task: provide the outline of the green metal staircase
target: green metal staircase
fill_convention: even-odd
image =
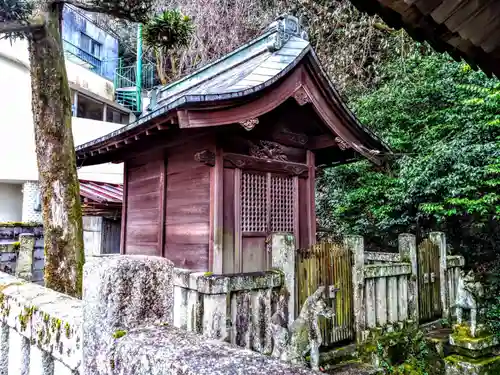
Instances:
[[[153,88],[157,80],[156,73],[156,68],[153,63],[149,62],[142,64],[142,81],[137,85],[137,65],[123,67],[121,61],[120,61],[115,73],[114,83],[115,91],[115,98],[116,102],[127,108],[137,114],[142,112],[141,103],[142,102],[141,98],[145,91]]]

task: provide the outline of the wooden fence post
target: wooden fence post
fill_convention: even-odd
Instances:
[[[446,235],[442,232],[431,232],[429,235],[429,240],[439,248],[440,264],[440,295],[442,310],[442,318],[449,320],[450,318],[450,311],[448,294],[449,294],[448,288],[447,277],[447,262],[446,239]]]
[[[357,342],[360,343],[365,340],[366,318],[364,295],[364,289],[365,285],[364,278],[364,238],[361,236],[346,236],[344,239],[344,245],[353,252],[353,267],[352,271],[353,293],[354,321]]]
[[[411,274],[408,283],[408,317],[417,325],[419,321],[419,301],[418,278],[418,264],[416,238],[414,234],[403,233],[398,236],[398,246],[402,262],[406,262],[411,263]]]

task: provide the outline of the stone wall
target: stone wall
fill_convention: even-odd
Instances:
[[[43,228],[40,224],[18,223],[4,223],[0,225],[0,271],[11,274],[15,273],[17,263],[19,254],[20,244],[20,234],[32,234],[34,238],[34,246],[32,256],[32,281],[39,284],[43,283],[44,257],[44,251]]]

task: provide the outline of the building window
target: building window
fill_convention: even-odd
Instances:
[[[104,103],[93,100],[83,95],[79,94],[77,102],[77,117],[85,118],[95,120],[103,121],[104,111]]]
[[[83,33],[81,33],[80,38],[80,48],[81,48],[88,53],[94,56],[94,57],[101,58],[102,44],[91,38],[87,35]]]
[[[117,123],[125,125],[128,124],[129,120],[129,115],[123,112],[117,110],[109,106],[107,108],[106,117],[106,121],[109,122]]]
[[[78,117],[101,121],[111,122],[125,125],[129,123],[130,115],[112,106],[91,98],[78,92],[71,90],[72,115]]]

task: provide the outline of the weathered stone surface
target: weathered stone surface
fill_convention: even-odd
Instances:
[[[4,273],[0,273],[0,295],[1,300],[0,307],[1,313],[0,322],[2,328],[0,334],[0,356],[11,340],[14,333],[23,337],[29,343],[36,345],[73,371],[78,369],[81,363],[81,339],[80,335],[81,323],[81,301],[31,283]],[[8,327],[10,331],[4,331],[3,327]],[[0,359],[0,367],[3,363]],[[12,346],[9,351],[13,351]]]
[[[402,262],[409,262],[411,265],[411,273],[408,280],[407,293],[407,310],[409,318],[414,321],[418,321],[419,317],[418,294],[418,265],[417,256],[416,237],[412,234],[405,233],[398,236],[398,245],[401,256]]]
[[[411,265],[406,263],[387,263],[385,264],[378,264],[366,265],[364,269],[364,278],[366,279],[371,278],[390,277],[392,276],[407,275],[411,274]]]
[[[112,347],[116,338],[126,334],[130,329],[151,324],[171,324],[173,320],[173,264],[167,259],[158,257],[109,255],[105,256],[91,257],[84,266],[83,298],[84,302],[83,311],[84,322],[83,329],[83,357],[85,374],[97,374],[97,367],[98,361],[108,361],[108,352]]]
[[[102,360],[99,364],[99,371],[96,375],[112,374],[129,375],[175,375],[179,374],[188,375],[227,375],[231,374],[246,375],[264,374],[297,375],[316,374],[317,372],[288,364],[278,360],[248,350],[244,350],[216,340],[208,340],[200,336],[169,326],[155,326],[130,331],[124,336],[116,341],[115,347],[109,357]]]
[[[216,275],[208,273],[198,272],[194,272],[189,270],[174,268],[174,285],[188,289],[195,290],[203,294],[225,294],[238,291],[247,290],[264,289],[278,287],[282,285],[282,279],[280,274],[274,271],[249,273],[230,275]]]
[[[367,321],[365,302],[365,290],[364,267],[364,238],[361,236],[346,236],[344,240],[345,245],[353,254],[353,272],[352,276],[353,288],[353,297],[354,319],[357,341],[361,342],[363,336],[362,333],[366,329]]]
[[[465,260],[463,256],[452,256],[448,255],[447,258],[447,268],[463,267],[465,264]]]
[[[290,234],[280,234],[276,233],[271,235],[270,241],[271,245],[272,267],[280,270],[283,274],[283,285],[288,295],[288,304],[287,325],[291,324],[295,316],[295,251],[296,249],[294,236]]]
[[[500,356],[486,358],[476,359],[469,358],[458,355],[452,355],[445,358],[445,375],[494,375],[500,373]]]
[[[28,233],[24,233],[19,235],[19,241],[20,243],[18,257],[16,267],[15,276],[21,278],[25,280],[31,281],[32,277],[33,265],[33,255],[35,242],[35,238],[33,234]]]
[[[365,262],[391,262],[400,263],[401,261],[401,256],[399,253],[379,252],[370,252],[366,251],[364,255]]]

